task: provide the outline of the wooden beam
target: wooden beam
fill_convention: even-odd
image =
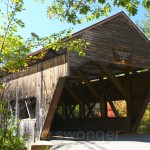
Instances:
[[[52,121],[57,108],[57,107],[61,94],[66,81],[66,77],[61,77],[60,79],[59,77],[56,87],[56,89],[55,89],[53,97],[48,111],[44,125],[40,136],[41,139],[46,139],[49,133]]]
[[[80,118],[84,118],[85,108],[84,107],[84,103],[83,105],[79,105],[80,113]]]
[[[65,109],[66,115],[65,113],[66,120],[68,117],[68,106],[69,105],[65,104]]]
[[[71,114],[74,119],[74,117],[73,112],[75,108],[76,105],[73,105],[73,108],[70,104],[69,107],[70,111],[68,116],[70,119]]]
[[[83,105],[82,101],[73,90],[72,87],[66,84],[65,87],[67,90],[71,95],[74,99],[75,101],[76,99],[76,103],[77,102],[81,105]]]
[[[99,76],[100,72],[101,71],[97,72],[93,72],[93,70],[87,71],[83,70],[85,71],[82,70],[82,74],[83,73],[90,76]]]
[[[62,100],[63,98],[63,100],[65,106],[64,107],[65,111],[64,109],[65,115],[65,117],[66,119],[70,117],[68,117],[70,107],[69,109],[69,107],[71,104],[69,100],[69,95],[68,95],[66,90],[63,90],[62,95],[61,93],[61,97],[62,99],[59,100]]]
[[[104,90],[104,93],[107,98],[107,100],[111,107],[116,117],[119,117],[119,114],[114,105],[112,101],[110,96],[106,90]]]
[[[122,94],[125,98],[127,101],[129,99],[129,95],[125,88],[122,84],[118,79],[118,77],[117,79],[113,73],[112,73],[110,69],[109,70],[106,66],[102,66],[102,69],[108,76],[116,86],[118,89]]]
[[[93,62],[92,64],[98,66],[99,66],[100,70],[106,74],[116,86],[118,89],[122,94],[125,98],[127,101],[129,99],[129,95],[127,91],[120,81],[119,82],[118,78],[116,78],[112,71],[109,69],[104,65],[98,64]]]
[[[90,107],[90,104],[88,100],[88,97],[87,97],[85,89],[83,89],[83,87],[78,91],[80,92],[78,92],[81,97],[82,95],[82,98],[84,102],[83,110],[84,118],[86,117],[85,114],[85,104],[87,107],[89,111]],[[91,113],[92,117],[94,117],[93,114],[92,115]],[[82,91],[82,92],[81,93],[81,91]]]
[[[150,100],[150,89],[148,93],[148,94],[144,102],[143,103],[142,108],[141,106],[140,112],[137,119],[136,120],[131,130],[132,133],[135,133],[137,131],[138,127],[140,124],[142,118],[144,114],[148,104]]]
[[[98,99],[102,102],[102,98],[98,92],[96,90],[91,84],[87,78],[86,77],[81,71],[77,70],[77,72],[82,82],[83,80],[87,86],[90,90],[96,97]]]
[[[129,130],[128,119],[129,118],[123,117],[116,118],[112,117],[110,118],[104,117],[97,117],[93,118],[83,118],[85,119],[79,118],[69,118],[65,125],[62,125],[60,121],[60,124],[55,126],[54,129],[56,131],[66,131],[64,130],[73,131],[127,131]]]
[[[85,101],[83,95],[85,94],[83,88],[82,90],[82,86],[78,86],[78,92],[77,90],[78,96],[79,98],[83,100],[83,105],[78,106],[80,107],[80,116],[81,118],[85,118]]]
[[[102,97],[103,101],[101,104],[101,116],[103,117],[107,117],[107,101],[105,101],[105,97],[104,93],[102,93]]]
[[[64,99],[62,99],[62,95],[61,95],[58,105],[61,106],[62,106],[62,115],[65,119],[66,117],[66,110],[65,106],[66,106],[64,102]],[[58,107],[57,108],[58,110]]]
[[[86,105],[89,111],[90,107],[90,106],[87,95],[86,94],[87,90],[86,92],[85,87],[81,86],[79,86],[79,88],[78,92],[79,96],[83,99],[84,103],[83,107],[83,111],[84,119],[86,117],[85,114],[85,105]]]
[[[81,71],[77,70],[77,72],[81,80],[84,81],[87,86],[90,90],[96,97],[100,102],[101,104],[101,109],[102,107],[101,112],[102,116],[106,116],[107,112],[106,114],[106,108],[105,110],[106,106],[105,108],[105,102],[103,98],[91,84],[87,78],[86,77]]]
[[[65,105],[66,104],[62,105],[62,115],[66,120],[66,110]]]
[[[89,104],[88,108],[89,110],[86,116],[87,118],[91,113],[92,117],[93,115],[92,111],[96,104],[94,103],[90,106]]]

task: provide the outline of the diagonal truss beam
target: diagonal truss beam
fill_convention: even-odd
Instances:
[[[75,108],[76,105],[71,106],[70,104],[69,107],[70,111],[68,117],[68,118],[71,117],[71,114],[74,119],[74,116],[73,112]]]
[[[87,117],[91,115],[92,115],[92,118],[94,116],[92,112],[92,111],[96,104],[94,102],[91,107],[89,104],[88,108],[89,110],[86,116]]]
[[[76,93],[75,95],[75,93],[71,86],[70,86],[66,84],[65,87],[70,94],[71,94],[74,99],[74,101],[75,99],[77,103],[78,102],[82,107],[83,105],[82,101],[77,95]]]
[[[66,77],[60,77],[58,80],[55,91],[54,90],[54,94],[49,108],[45,121],[40,137],[42,139],[46,139],[49,133],[49,132],[53,118],[56,111],[59,100],[64,86],[66,81]]]
[[[119,80],[116,76],[115,78],[115,76],[111,70],[104,65],[98,64],[94,62],[93,61],[92,65],[99,67],[100,70],[108,76],[115,85],[125,98],[127,100],[129,100],[129,94],[125,87],[123,85]]]
[[[98,99],[102,102],[102,97],[101,96],[95,89],[91,84],[87,78],[86,77],[81,71],[77,70],[77,72],[79,76],[79,77],[81,80],[81,81],[85,82],[85,83],[90,90],[96,97]]]
[[[119,117],[119,113],[118,112],[112,101],[110,96],[107,91],[104,90],[104,93],[107,99],[107,100],[111,107],[116,117]]]
[[[105,106],[105,102],[103,98],[98,92],[92,85],[90,82],[83,73],[79,70],[77,70],[77,72],[81,81],[84,81],[86,85],[96,98],[100,101],[102,108],[101,110],[102,116],[105,116],[105,111],[106,113]]]
[[[131,130],[132,133],[136,132],[140,123],[142,118],[144,114],[148,104],[150,101],[150,89],[148,93],[148,94],[140,110],[140,112],[137,119],[136,120]]]

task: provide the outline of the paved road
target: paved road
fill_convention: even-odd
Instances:
[[[49,142],[51,142],[53,146],[50,150],[150,150],[150,135],[120,135],[111,140],[110,139],[96,140],[98,139],[90,140],[75,140],[77,139],[71,140],[66,140],[62,139],[56,140],[56,139]]]

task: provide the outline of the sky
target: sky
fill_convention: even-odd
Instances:
[[[33,32],[39,35],[40,37],[47,36],[53,33],[56,33],[64,29],[69,29],[69,27],[73,27],[73,33],[83,29],[89,26],[106,18],[107,17],[102,17],[93,21],[89,22],[85,22],[82,24],[74,26],[66,23],[62,23],[59,21],[55,19],[51,20],[48,18],[47,17],[47,6],[50,5],[50,4],[52,0],[45,0],[45,3],[41,3],[41,0],[38,0],[38,2],[35,2],[35,0],[25,0],[25,4],[24,6],[26,10],[25,10],[20,14],[17,16],[22,19],[25,24],[25,28],[19,30],[19,34],[25,39],[30,36],[31,32]],[[145,12],[144,8],[140,5],[138,9],[138,14],[134,16],[131,16],[130,18],[133,22],[140,21],[144,18],[144,14]],[[110,14],[108,15],[111,16],[121,11],[123,11],[128,15],[128,12],[125,11],[125,9],[121,8],[114,8]]]

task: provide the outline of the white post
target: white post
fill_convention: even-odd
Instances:
[[[30,112],[28,106],[27,101],[25,99],[25,103],[27,110],[29,118],[31,118]]]

